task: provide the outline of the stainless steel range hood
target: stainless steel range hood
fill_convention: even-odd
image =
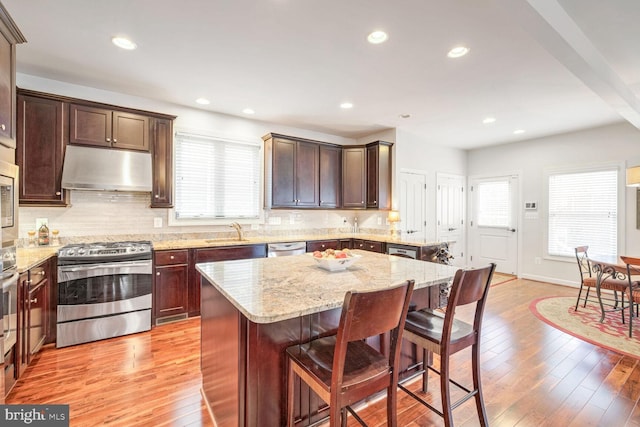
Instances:
[[[150,153],[69,145],[66,149],[63,167],[62,182],[62,187],[66,189],[118,191],[151,192],[152,188],[152,161]]]

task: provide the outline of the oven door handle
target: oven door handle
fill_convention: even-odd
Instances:
[[[143,261],[121,262],[115,263],[93,264],[89,265],[63,266],[58,267],[61,272],[77,272],[94,270],[101,269],[119,268],[140,267],[151,266],[151,260],[145,260]]]

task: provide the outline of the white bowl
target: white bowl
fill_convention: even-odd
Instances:
[[[353,255],[346,258],[321,258],[313,257],[317,262],[319,267],[329,271],[341,271],[353,265],[363,255]]]

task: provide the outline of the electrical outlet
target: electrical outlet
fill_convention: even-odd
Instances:
[[[162,217],[154,217],[154,228],[161,228],[162,226],[163,220],[162,222]]]
[[[534,261],[537,265],[541,264],[541,258],[539,257],[535,257]]]
[[[380,225],[382,224],[382,219],[379,215],[377,218],[377,224]]]

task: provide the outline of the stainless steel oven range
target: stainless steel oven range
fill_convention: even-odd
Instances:
[[[58,257],[57,348],[150,330],[151,326],[152,291],[152,255],[150,241],[139,242],[114,242],[68,245],[59,250]]]

